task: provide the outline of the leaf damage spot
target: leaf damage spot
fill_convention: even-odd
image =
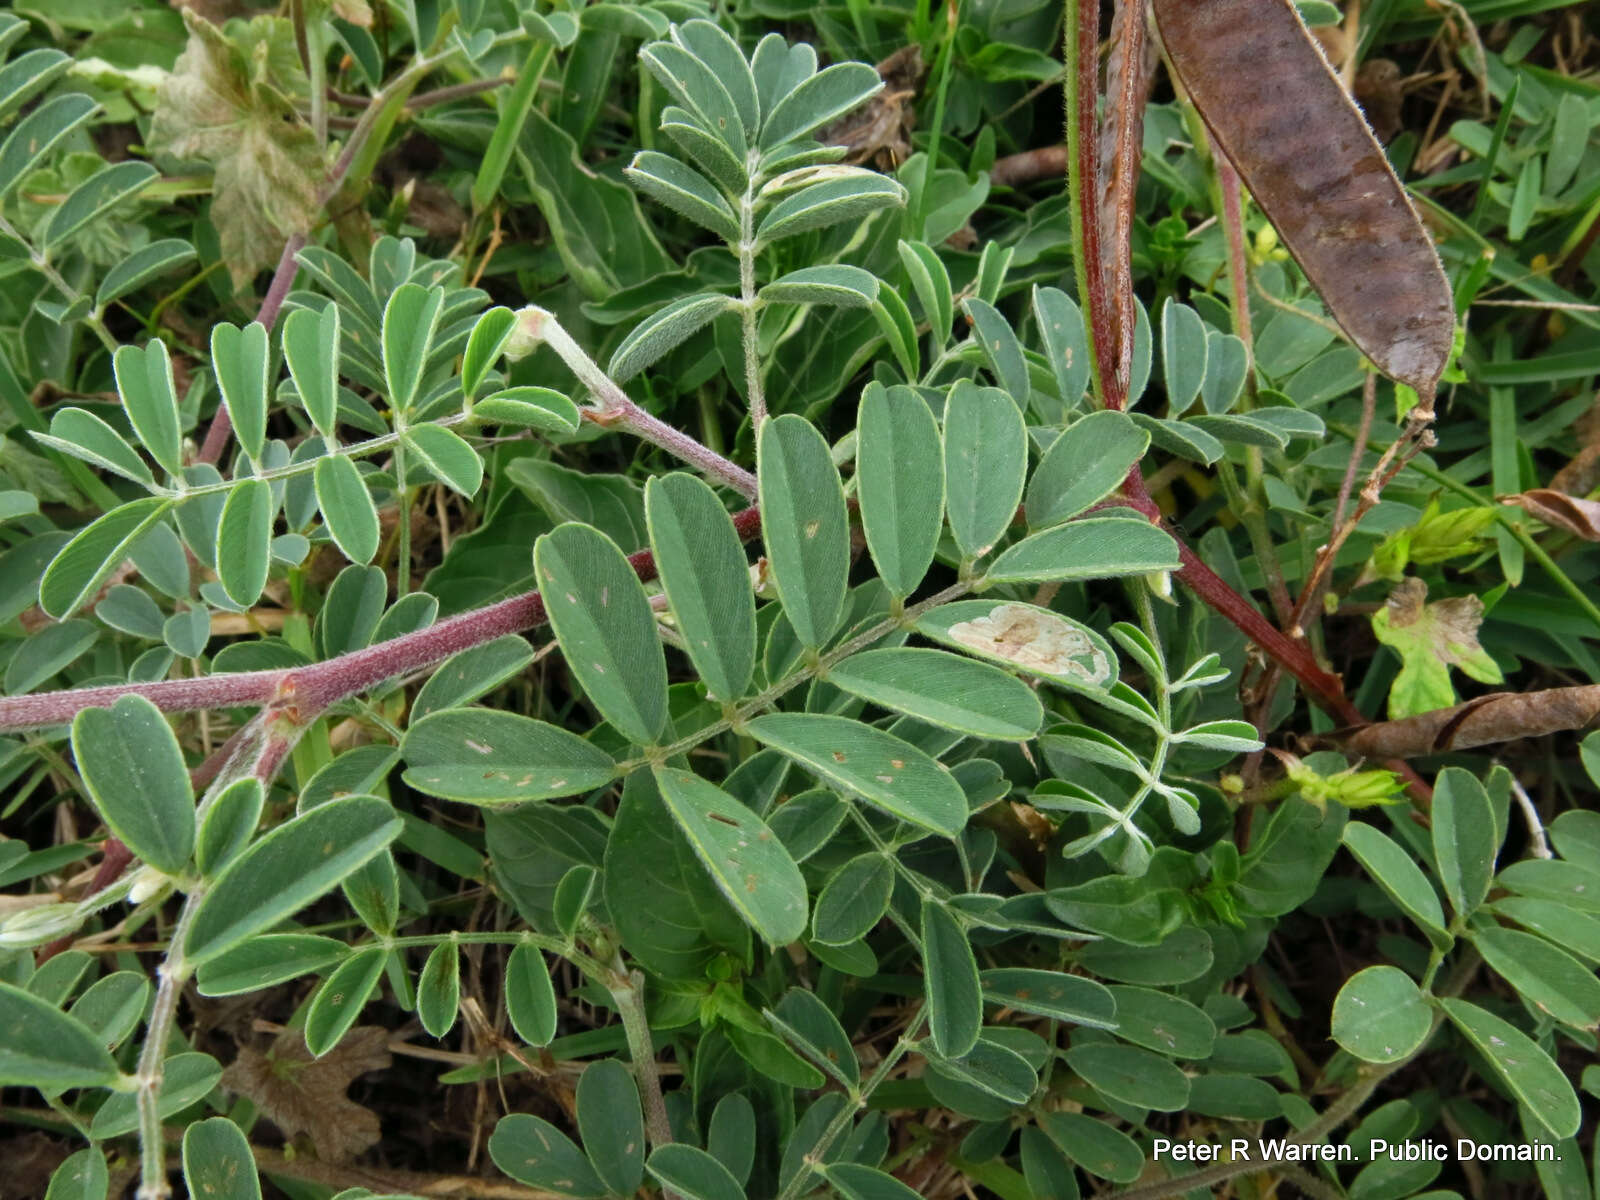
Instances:
[[[949,636],[962,645],[1006,660],[1022,668],[1047,674],[1071,677],[1090,684],[1102,683],[1112,678],[1112,665],[1108,656],[1072,623],[1051,613],[1018,604],[1004,604],[996,607],[986,616],[954,624],[948,630]]]

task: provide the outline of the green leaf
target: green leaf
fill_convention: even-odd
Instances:
[[[66,73],[73,63],[72,58],[53,48],[32,49],[15,57],[0,70],[0,118],[6,119],[30,98]],[[25,21],[17,20],[16,24],[6,26],[3,50],[8,51],[18,38],[26,34],[29,29]]]
[[[763,123],[759,142],[761,149],[767,150],[802,137],[850,112],[882,89],[884,85],[876,70],[863,63],[846,62],[833,65],[804,80],[777,101]]]
[[[1448,950],[1454,939],[1446,932],[1444,915],[1437,897],[1417,862],[1399,845],[1375,827],[1364,822],[1352,821],[1343,829],[1342,840],[1379,886],[1424,932],[1432,945],[1441,950]]]
[[[1510,983],[1529,1004],[1557,1021],[1581,1029],[1594,1029],[1600,1022],[1600,981],[1591,970],[1558,946],[1536,935],[1495,925],[1476,929],[1468,935],[1487,964]]]
[[[1028,537],[999,555],[984,577],[984,584],[1049,581],[1063,582],[1174,570],[1180,565],[1176,542],[1162,529],[1142,519],[1091,516]]]
[[[987,554],[1009,526],[1021,501],[1027,464],[1027,434],[1019,408],[1005,392],[991,388],[979,388],[967,381],[958,381],[947,398],[944,425],[944,451],[946,508],[951,532],[964,557],[971,561]]]
[[[1439,1002],[1454,1025],[1483,1056],[1522,1105],[1525,1119],[1548,1129],[1556,1141],[1574,1136],[1580,1124],[1582,1113],[1571,1083],[1563,1072],[1536,1043],[1516,1027],[1476,1005],[1458,998],[1441,998]]]
[[[916,1200],[919,1194],[892,1176],[876,1168],[857,1163],[841,1162],[823,1168],[825,1176],[846,1200]]]
[[[958,920],[943,903],[925,895],[921,908],[921,932],[929,1029],[935,1046],[942,1057],[955,1059],[966,1055],[977,1043],[982,1026],[982,993],[977,964],[963,928]]]
[[[1411,576],[1394,589],[1386,604],[1370,618],[1376,640],[1392,648],[1403,663],[1391,686],[1388,707],[1389,719],[1401,719],[1457,703],[1449,673],[1452,665],[1474,679],[1494,685],[1503,682],[1503,675],[1493,658],[1478,644],[1478,630],[1484,615],[1482,600],[1470,594],[1425,604],[1427,586],[1419,579]]]
[[[882,209],[903,205],[906,193],[903,187],[891,179],[867,172],[814,183],[776,202],[763,217],[755,231],[758,246],[813,230],[849,221],[859,221]]]
[[[458,707],[432,713],[410,724],[400,744],[408,768],[403,776],[407,784],[428,794],[472,804],[514,803],[582,793],[610,782],[617,772],[614,761],[605,751],[565,729],[510,712]]]
[[[276,505],[271,486],[266,480],[250,477],[239,481],[228,494],[217,530],[215,550],[218,576],[230,600],[243,608],[253,605],[267,582],[271,558],[270,540]]]
[[[922,242],[907,242],[902,240],[897,245],[898,255],[929,323],[935,349],[940,350],[949,342],[954,321],[953,291],[947,270],[933,248]]]
[[[144,347],[120,346],[113,356],[115,378],[127,417],[145,450],[170,474],[177,476],[182,468],[181,428],[171,366],[165,342],[153,337]]]
[[[130,160],[103,167],[76,187],[50,216],[39,235],[39,247],[47,252],[70,236],[126,199],[142,190],[160,174],[150,163]]]
[[[690,772],[659,766],[653,769],[663,800],[689,843],[728,901],[770,945],[781,946],[797,940],[805,930],[807,919],[807,892],[804,880],[784,845],[753,811],[706,780]]]
[[[989,1003],[1079,1025],[1114,1030],[1117,1025],[1116,1002],[1110,990],[1095,981],[1054,971],[1028,968],[993,968],[981,972],[984,1000]]]
[[[253,777],[245,777],[234,781],[212,800],[201,823],[194,850],[196,864],[203,876],[215,876],[239,854],[254,836],[264,806],[264,792],[260,781]]]
[[[1527,897],[1511,896],[1492,901],[1489,906],[1494,912],[1532,930],[1571,953],[1600,964],[1600,920],[1554,901]]]
[[[508,959],[505,970],[504,989],[508,1018],[520,1038],[530,1046],[547,1046],[555,1037],[558,1025],[557,1001],[547,965],[538,947],[526,942],[515,945]]]
[[[342,455],[336,454],[318,459],[314,471],[314,488],[317,502],[331,537],[347,559],[358,564],[370,563],[379,546],[381,530],[375,505],[359,470],[354,461]]]
[[[205,1053],[188,1052],[170,1055],[163,1065],[163,1083],[158,1106],[159,1116],[168,1117],[195,1103],[213,1091],[220,1080],[222,1068],[215,1058]],[[138,1127],[139,1119],[136,1107],[136,1095],[132,1092],[118,1092],[109,1098],[95,1114],[90,1126],[90,1136],[98,1141],[131,1133]]]
[[[150,982],[143,974],[133,971],[118,971],[97,980],[72,1004],[69,1015],[90,1028],[113,1053],[134,1031],[142,1021],[153,990]]]
[[[99,632],[91,621],[83,620],[70,620],[42,628],[19,646],[5,670],[3,681],[4,691],[12,695],[21,695],[32,691],[86,654],[99,638]]]
[[[1242,339],[1234,335],[1208,329],[1206,336],[1205,373],[1200,392],[1206,414],[1221,415],[1231,411],[1242,393],[1249,368],[1249,352]]]
[[[182,951],[188,960],[201,963],[267,929],[325,893],[388,846],[404,827],[391,805],[373,795],[336,798],[282,824],[245,850],[222,874],[200,902]]]
[[[1139,1178],[1148,1161],[1145,1153],[1131,1137],[1105,1122],[1081,1113],[1063,1112],[1046,1112],[1039,1115],[1039,1126],[1064,1154],[1097,1178],[1123,1183],[1131,1183]]]
[[[1150,444],[1150,435],[1122,412],[1106,410],[1083,417],[1058,436],[1033,473],[1026,493],[1026,514],[1030,529],[1044,529],[1075,517],[1118,489]]]
[[[1036,735],[1043,720],[1043,710],[1032,690],[1016,678],[992,666],[940,650],[904,647],[869,650],[852,655],[831,669],[826,679],[842,690],[926,722],[977,737],[1021,742]]]
[[[718,293],[702,293],[675,300],[657,311],[636,326],[617,348],[610,361],[607,374],[618,383],[624,383],[686,340],[735,303],[731,298]]]
[[[1584,809],[1573,809],[1560,814],[1550,825],[1547,832],[1557,852],[1565,859],[1575,862],[1585,861],[1592,862],[1600,861],[1600,812]]]
[[[1439,773],[1434,792],[1432,839],[1439,876],[1453,908],[1465,918],[1486,899],[1493,876],[1498,847],[1494,811],[1487,792],[1475,776],[1461,768],[1446,768]]]
[[[405,283],[395,290],[385,307],[381,334],[384,372],[390,406],[395,412],[404,414],[410,411],[418,397],[444,298],[443,288],[427,288],[415,283]]]
[[[475,399],[478,388],[516,330],[518,319],[517,314],[505,306],[497,306],[487,310],[478,317],[469,336],[463,355],[460,378],[463,395],[469,404]]]
[[[667,723],[667,682],[665,660],[649,603],[635,572],[612,540],[590,526],[567,522],[537,539],[534,554],[536,571],[552,626],[571,670],[598,710],[623,736],[640,745],[654,745]]]
[[[170,501],[154,496],[125,504],[103,515],[81,530],[63,547],[46,568],[39,585],[39,604],[46,614],[57,620],[65,619],[94,597],[105,580],[124,560],[138,541],[171,507]]]
[[[1092,1087],[1110,1099],[1124,1104],[1166,1112],[1182,1110],[1189,1101],[1190,1081],[1181,1069],[1169,1059],[1150,1051],[1135,1047],[1110,1043],[1081,1043],[1070,1048],[1064,1056],[1066,1065]]]
[[[792,413],[768,419],[761,428],[758,441],[758,473],[764,537],[771,571],[789,621],[805,646],[822,648],[842,621],[849,563],[848,519],[842,486],[826,441],[811,423]]]
[[[100,312],[117,300],[136,290],[154,278],[196,257],[196,251],[190,243],[182,239],[168,238],[153,242],[135,251],[105,273],[100,282],[95,298],[95,309]]]
[[[1038,1084],[1037,1073],[1027,1059],[995,1037],[978,1038],[969,1054],[954,1059],[933,1055],[929,1059],[929,1073],[933,1080],[953,1082],[966,1093],[996,1099],[1006,1106],[1021,1107],[1027,1103]]]
[[[195,847],[195,809],[188,771],[176,738],[163,715],[149,700],[137,695],[125,695],[109,708],[89,708],[79,712],[72,725],[72,749],[85,785],[107,826],[136,856],[169,875],[185,870]]]
[[[52,1173],[44,1200],[107,1200],[109,1188],[109,1172],[104,1153],[98,1146],[89,1146],[74,1152]],[[232,1200],[224,1195],[221,1200]]]
[[[1071,410],[1082,399],[1090,376],[1090,363],[1086,329],[1082,312],[1072,298],[1056,288],[1035,286],[1032,298],[1035,315],[1045,350],[1045,356],[1054,376],[1064,404]]]
[[[0,981],[0,1083],[17,1086],[56,1088],[110,1086],[120,1077],[117,1065],[94,1032],[47,1001],[9,983]]]
[[[865,936],[886,913],[894,882],[893,866],[884,855],[871,850],[845,862],[827,879],[817,897],[813,919],[813,936],[816,941],[831,945],[849,944]]]
[[[628,1068],[616,1058],[606,1058],[590,1064],[580,1077],[576,1090],[576,1116],[584,1148],[595,1172],[613,1194],[631,1197],[639,1188],[644,1176],[645,1132],[638,1088]]]
[[[16,123],[0,148],[0,199],[7,197],[25,177],[58,143],[95,113],[99,106],[92,98],[80,92],[68,92],[46,100]]]
[[[546,36],[535,38],[512,86],[502,97],[494,130],[478,166],[471,190],[472,208],[476,214],[488,210],[501,186],[531,109],[534,93],[549,61],[556,38],[547,21],[530,8],[525,13],[537,23],[530,22],[530,30],[537,30]]]
[[[1235,753],[1252,753],[1262,748],[1262,743],[1253,725],[1243,720],[1226,719],[1205,722],[1174,734],[1173,743]]]
[[[559,433],[574,433],[581,422],[580,410],[566,395],[548,388],[530,386],[504,389],[483,398],[473,406],[472,415],[475,422],[507,425]]]
[[[833,1010],[812,992],[801,988],[789,988],[775,1008],[764,1013],[771,1025],[807,1057],[846,1087],[853,1089],[860,1084],[860,1063],[850,1039]]]
[[[714,136],[727,145],[736,157],[745,159],[747,148],[743,120],[727,87],[717,73],[687,47],[673,42],[656,42],[643,47],[639,54],[640,61],[677,101],[692,112]]]
[[[460,1003],[459,953],[454,941],[444,941],[435,946],[430,953],[418,978],[417,991],[417,1015],[425,1031],[436,1038],[443,1038],[456,1021]]]
[[[1344,1049],[1361,1060],[1374,1063],[1395,1063],[1408,1057],[1418,1049],[1432,1029],[1432,1011],[1425,996],[1410,977],[1394,966],[1380,965],[1361,970],[1347,980],[1338,993],[1333,1006],[1331,1036]]]
[[[1561,902],[1581,912],[1600,914],[1600,872],[1577,864],[1553,859],[1529,859],[1513,863],[1500,871],[1496,878],[1499,884],[1521,895]]]
[[[312,934],[267,934],[250,938],[201,964],[198,973],[198,989],[202,995],[219,997],[256,991],[308,974],[320,971],[343,960],[350,952],[348,945],[334,939]]]
[[[874,381],[863,390],[858,412],[856,481],[862,521],[870,553],[891,593],[903,599],[917,589],[931,564],[942,527],[944,500],[943,451],[938,427],[925,400],[910,389],[886,389]]]
[[[691,475],[674,473],[650,479],[645,489],[645,512],[657,569],[688,654],[711,697],[728,702],[743,697],[752,679],[756,649],[756,612],[746,553],[725,509],[709,486]]]
[[[1019,410],[1026,411],[1031,392],[1025,356],[1020,342],[1007,321],[992,305],[971,297],[963,305],[973,324],[973,334],[997,383],[1011,398]]]
[[[727,1093],[718,1101],[712,1113],[706,1140],[707,1150],[724,1165],[741,1185],[747,1182],[754,1163],[757,1133],[754,1107],[743,1093]]]
[[[917,378],[919,359],[917,325],[896,288],[882,283],[870,308],[872,315],[904,376],[907,380]]]
[[[259,1200],[261,1193],[258,1173],[248,1140],[232,1119],[218,1116],[194,1122],[184,1132],[182,1147],[184,1179],[190,1196],[203,1197],[207,1200]]]
[[[338,303],[328,303],[319,313],[306,309],[295,309],[285,319],[281,337],[284,356],[301,403],[317,429],[324,437],[332,438],[338,421],[338,384],[341,337],[341,319]]]
[[[75,457],[105,468],[154,490],[156,486],[153,473],[126,440],[101,418],[77,407],[67,407],[56,412],[51,421],[49,435],[34,435],[42,442]]]
[[[751,736],[792,758],[829,783],[853,793],[899,819],[941,835],[953,837],[965,826],[968,805],[963,790],[946,768],[910,743],[870,726],[844,718],[817,714],[772,713],[751,720],[746,727]]]
[[[443,710],[468,704],[517,674],[532,661],[535,652],[526,640],[516,635],[506,635],[462,652],[438,667],[419,691],[411,709],[412,729],[422,718]]]
[[[879,296],[879,282],[876,276],[860,268],[846,265],[831,264],[792,271],[762,288],[757,298],[764,303],[818,304],[843,308],[866,308]]]
[[[1116,1034],[1121,1039],[1171,1058],[1204,1059],[1213,1055],[1217,1032],[1215,1024],[1202,1008],[1181,997],[1142,987],[1116,986],[1109,988],[1116,1005]]]
[[[417,456],[430,473],[468,499],[475,495],[483,480],[483,463],[477,452],[463,439],[452,430],[436,424],[420,424],[407,429],[403,438],[405,446]]]
[[[1200,394],[1208,365],[1208,339],[1206,326],[1194,309],[1169,296],[1162,306],[1161,321],[1164,378],[1171,415],[1178,415],[1186,411]]]
[[[745,1200],[745,1190],[723,1164],[706,1152],[686,1143],[676,1142],[656,1147],[649,1156],[647,1167],[651,1175],[665,1187],[686,1200]]]
[[[500,1119],[488,1143],[489,1155],[502,1172],[521,1183],[580,1200],[605,1196],[608,1190],[576,1145],[556,1127],[539,1118],[523,1114],[511,1114]]]
[[[304,1030],[305,1045],[314,1057],[320,1057],[332,1050],[352,1026],[379,985],[388,953],[381,946],[359,949],[338,966],[322,984],[307,1007]]]
[[[659,203],[730,243],[736,243],[740,237],[738,217],[727,201],[701,173],[671,157],[655,151],[639,151],[623,174],[634,186]]]
[[[265,443],[268,409],[268,341],[266,328],[254,320],[242,329],[226,322],[214,325],[211,335],[212,368],[231,420],[235,436],[243,450],[253,463],[260,463]]]

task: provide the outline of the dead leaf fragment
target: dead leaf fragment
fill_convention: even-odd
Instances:
[[[921,46],[914,43],[901,48],[875,66],[886,87],[859,109],[825,128],[819,136],[823,144],[847,147],[846,161],[850,163],[873,163],[883,170],[895,170],[911,153],[910,133],[915,123],[914,99],[925,71]]]
[[[1111,678],[1112,666],[1105,656],[1083,633],[1068,621],[1022,605],[1007,604],[996,607],[986,616],[950,625],[948,633],[954,640],[973,649],[1005,659],[1025,669],[1053,675],[1076,677],[1087,683],[1099,683]]]
[[[1504,681],[1498,665],[1480,646],[1477,635],[1484,613],[1482,601],[1473,594],[1426,603],[1427,585],[1418,577],[1404,579],[1392,592],[1384,608],[1372,617],[1372,628],[1377,639],[1397,652],[1403,664],[1390,689],[1388,712],[1391,718],[1399,719],[1449,706],[1457,699],[1449,676],[1452,667],[1479,681],[1492,684]]]
[[[393,1060],[386,1048],[388,1031],[376,1026],[359,1026],[350,1030],[336,1047],[317,1060],[312,1057],[299,1030],[285,1030],[265,1054],[245,1046],[221,1077],[224,1086],[250,1099],[290,1139],[302,1134],[309,1136],[320,1160],[333,1163],[346,1162],[378,1143],[382,1134],[377,1114],[345,1096],[350,1083],[362,1074],[387,1068]]]
[[[1554,489],[1532,489],[1526,492],[1501,498],[1502,503],[1520,507],[1545,524],[1565,531],[1587,541],[1600,541],[1600,502],[1579,498]]]
[[[1458,705],[1426,712],[1401,720],[1382,722],[1335,732],[1319,740],[1348,754],[1371,758],[1407,758],[1460,750],[1585,727],[1600,719],[1600,685],[1585,685],[1521,693],[1493,693]]]

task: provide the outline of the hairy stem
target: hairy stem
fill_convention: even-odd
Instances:
[[[767,414],[760,364],[755,277],[755,259],[756,247],[754,221],[756,178],[752,173],[740,201],[740,240],[736,247],[740,271],[740,301],[746,388],[753,433],[758,434]]]
[[[1125,395],[1117,389],[1115,316],[1106,285],[1100,235],[1096,102],[1098,94],[1097,51],[1100,5],[1094,0],[1067,0],[1065,17],[1066,125],[1068,181],[1075,276],[1080,303],[1086,312],[1094,392],[1104,408],[1125,408]]]

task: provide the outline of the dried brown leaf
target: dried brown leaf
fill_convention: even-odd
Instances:
[[[347,1161],[376,1144],[382,1135],[377,1114],[345,1096],[350,1083],[362,1074],[387,1068],[393,1060],[386,1048],[388,1032],[378,1026],[359,1026],[351,1029],[335,1047],[318,1060],[312,1057],[299,1030],[285,1030],[265,1054],[243,1046],[235,1062],[225,1070],[222,1081],[226,1087],[250,1099],[290,1140],[301,1133],[309,1136],[320,1160],[334,1163]]]
[[[1451,348],[1454,329],[1452,297],[1435,250],[1378,142],[1298,17],[1291,0],[1154,0],[1155,17],[1171,63],[1209,129],[1351,341],[1386,374],[1416,389],[1428,407]]]
[[[875,65],[886,87],[859,109],[827,127],[820,136],[824,144],[844,146],[848,151],[844,161],[851,163],[873,163],[885,170],[895,170],[911,153],[910,133],[915,123],[914,101],[925,71],[921,47],[914,43],[902,48]]]
[[[1585,685],[1523,693],[1494,693],[1451,707],[1434,710],[1400,720],[1376,723],[1327,735],[1326,742],[1347,754],[1373,758],[1403,758],[1429,755],[1586,727],[1600,717],[1600,685]]]
[[[1502,503],[1520,507],[1548,526],[1561,529],[1587,541],[1600,541],[1600,502],[1579,498],[1554,489],[1532,489],[1520,494],[1502,497]]]

